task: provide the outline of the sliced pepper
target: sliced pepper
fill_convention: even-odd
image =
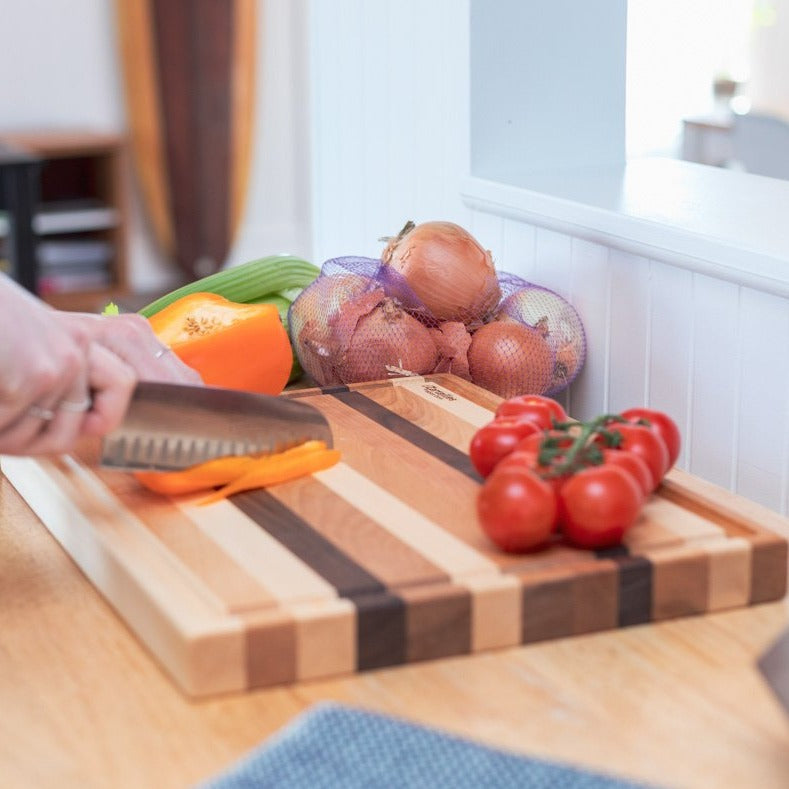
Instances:
[[[239,477],[196,503],[203,505],[210,504],[241,492],[266,487],[284,482],[331,467],[339,461],[341,455],[338,450],[315,446],[309,447],[303,446],[275,455],[259,458]],[[308,442],[308,444],[319,444],[324,442]]]
[[[181,297],[148,319],[158,338],[174,352],[185,363],[199,372],[207,385],[275,395],[283,390],[289,378],[293,362],[293,354],[289,338],[274,304],[238,304],[214,293],[200,292]]]
[[[134,477],[145,487],[157,493],[168,495],[179,495],[191,493],[226,484],[242,475],[255,461],[255,456],[225,456],[180,471],[162,472],[135,472]]]
[[[257,472],[263,484],[252,484],[247,480],[245,489],[260,487],[304,475],[316,470],[315,464],[335,459],[325,467],[339,460],[339,454],[327,456],[318,461],[316,457],[322,453],[336,451],[327,449],[324,441],[311,440],[292,448],[272,455],[254,455],[221,457],[180,471],[166,472],[135,472],[134,476],[143,486],[157,493],[174,496],[192,493],[222,485],[228,487]],[[217,499],[239,491],[228,491],[223,487],[224,494]],[[279,477],[275,478],[278,469]]]

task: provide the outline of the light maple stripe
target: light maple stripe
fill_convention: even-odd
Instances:
[[[280,603],[291,603],[336,598],[337,590],[239,509],[227,500],[204,506],[195,503],[203,494],[183,500],[173,500],[174,504],[206,534],[254,578]]]
[[[451,535],[419,512],[398,499],[393,495],[343,462],[340,462],[331,468],[314,474],[315,478],[335,493],[444,571],[454,580],[460,580],[463,576],[481,573],[488,574],[498,574],[499,570],[496,564]]]
[[[129,626],[189,693],[215,693],[243,687],[245,683],[245,641],[241,619],[224,613],[222,603],[154,538],[143,524],[124,509],[98,478],[70,458],[44,459],[2,457],[2,472],[16,479],[15,487],[80,568],[124,619]],[[211,665],[211,672],[202,673],[206,665]],[[200,644],[199,655],[192,647]]]
[[[439,406],[453,415],[477,427],[481,427],[493,419],[493,412],[488,409],[478,405],[448,389],[432,381],[426,381],[423,377],[409,376],[392,380],[393,385],[409,390],[433,404]]]
[[[700,542],[698,547],[709,556],[709,590],[708,607],[710,611],[748,605],[751,588],[752,554],[749,542],[742,538],[722,536]]]
[[[294,618],[297,645],[295,674],[299,680],[313,679],[326,676],[351,673],[355,670],[356,656],[356,608],[350,600],[338,598],[337,599],[295,604],[289,609]]]

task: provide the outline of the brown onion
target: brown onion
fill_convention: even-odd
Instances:
[[[502,296],[491,255],[463,228],[450,222],[432,221],[416,225],[408,222],[398,236],[390,241],[383,253],[382,259],[404,277],[416,295],[438,321],[459,321],[468,326],[480,325],[495,308]]]
[[[585,360],[586,350],[586,341],[584,329],[580,317],[574,307],[565,299],[558,294],[546,288],[534,285],[527,285],[513,293],[501,302],[495,320],[503,321],[510,320],[526,324],[536,329],[545,337],[555,354],[555,365],[551,385],[548,391],[555,393],[568,386],[579,372]]]
[[[394,375],[416,374],[421,375],[432,371],[438,359],[438,351],[428,329],[405,311],[392,298],[386,298],[381,303],[359,319],[346,347],[335,365],[335,372],[343,383],[388,379]]]
[[[504,398],[525,394],[542,394],[550,387],[554,368],[554,353],[546,340],[538,330],[515,322],[494,321],[481,327],[473,334],[468,356],[471,378],[474,383]]]
[[[429,329],[437,347],[439,355],[439,360],[432,372],[441,373],[451,373],[467,380],[471,380],[468,361],[468,352],[472,337],[462,322],[443,322],[436,329]]]

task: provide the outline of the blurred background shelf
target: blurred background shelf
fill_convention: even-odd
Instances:
[[[26,133],[0,133],[0,145],[7,157],[0,159],[5,185],[2,196],[3,219],[0,223],[0,259],[4,260],[9,274],[27,288],[54,306],[65,309],[95,311],[108,301],[121,299],[128,293],[127,260],[127,207],[125,203],[125,140],[119,135],[74,131]],[[24,172],[20,171],[19,160],[27,166]]]

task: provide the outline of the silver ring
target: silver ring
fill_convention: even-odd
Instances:
[[[58,409],[72,412],[86,412],[92,407],[92,400],[90,397],[86,396],[83,400],[75,402],[75,401],[64,400],[59,403],[57,407]]]
[[[54,419],[56,415],[55,411],[35,405],[31,405],[28,409],[29,415],[45,421],[50,421]]]
[[[155,352],[154,357],[156,359],[160,359],[163,355],[171,350],[168,346],[162,346]]]

